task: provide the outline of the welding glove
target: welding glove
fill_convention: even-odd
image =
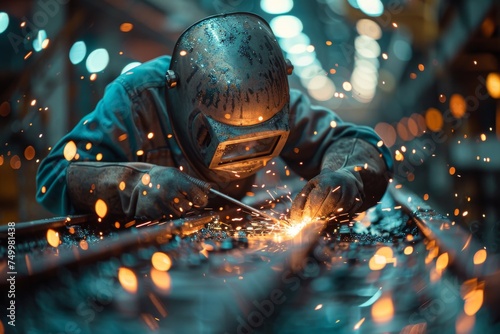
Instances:
[[[387,187],[389,176],[386,165],[379,151],[372,145],[365,141],[355,138],[339,140],[330,146],[324,156],[320,174],[308,181],[301,191],[294,199],[291,209],[291,220],[298,221],[305,219],[325,218],[334,216],[347,218],[342,220],[347,221],[357,213],[364,211],[377,203],[383,195]]]
[[[146,219],[176,218],[181,216],[193,207],[203,207],[208,203],[207,189],[202,188],[191,181],[188,176],[176,168],[172,167],[165,167],[144,163],[111,163],[89,162],[74,162],[69,164],[66,177],[69,197],[72,204],[78,212],[95,212],[99,215],[112,215],[125,216],[129,218]],[[97,200],[101,200],[97,206]]]

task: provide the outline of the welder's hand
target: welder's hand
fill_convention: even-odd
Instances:
[[[168,167],[155,166],[148,172],[143,174],[137,185],[138,191],[134,191],[138,197],[136,202],[135,217],[160,217],[161,215],[170,214],[174,217],[181,216],[193,207],[203,207],[207,205],[208,199],[207,193],[208,189],[203,189],[191,181],[188,176],[176,168]]]
[[[312,219],[324,217],[337,216],[343,214],[353,215],[363,205],[363,184],[360,177],[358,179],[353,172],[343,168],[335,171],[324,169],[320,174],[309,181],[303,188],[293,201],[291,209],[291,221],[301,221],[304,219]]]

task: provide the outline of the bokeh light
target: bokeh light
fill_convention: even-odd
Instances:
[[[87,50],[86,45],[84,41],[78,41],[74,43],[70,49],[69,54],[69,58],[71,63],[75,65],[80,63],[81,62],[82,62],[86,55]]]
[[[276,37],[281,38],[290,38],[295,36],[302,32],[303,28],[303,24],[301,20],[295,16],[289,15],[281,15],[274,18],[270,21],[270,25]]]
[[[132,62],[128,64],[122,69],[121,74],[131,71],[132,69],[142,64],[140,63],[142,62]]]
[[[152,257],[151,260],[152,264],[154,268],[160,271],[167,271],[171,268],[172,262],[170,258],[166,253],[160,252],[155,252]]]
[[[137,291],[138,285],[138,281],[136,276],[134,272],[130,269],[124,267],[120,267],[118,271],[118,279],[120,283],[124,289],[125,290],[130,293],[136,293]]]
[[[356,25],[356,29],[358,33],[358,34],[366,36],[376,40],[380,39],[382,36],[382,31],[380,27],[375,21],[368,19],[361,19],[357,21]]]
[[[261,9],[266,12],[270,14],[283,14],[288,12],[292,9],[294,5],[293,0],[261,0],[260,5]]]
[[[86,67],[88,71],[88,72],[92,73],[99,72],[105,69],[107,66],[109,62],[109,55],[107,50],[103,48],[102,48],[94,50],[90,53],[86,61]]]
[[[0,12],[0,33],[2,33],[8,28],[9,22],[9,18],[8,14],[4,12]]]
[[[452,114],[455,118],[460,118],[465,114],[467,107],[466,101],[465,100],[462,95],[458,94],[453,94],[450,98],[449,104],[450,106],[450,110]]]
[[[360,10],[369,16],[376,17],[381,16],[384,10],[384,6],[380,0],[357,0],[357,4],[358,4]]]
[[[49,245],[53,247],[58,247],[60,243],[59,233],[57,232],[52,229],[48,229],[46,234],[46,238]]]
[[[444,121],[443,122],[443,117],[441,113],[438,109],[434,108],[430,108],[426,111],[425,116],[426,124],[428,128],[432,131],[436,132],[442,129]]]
[[[500,99],[500,74],[498,73],[489,73],[486,79],[486,85],[488,92],[491,97],[496,99]]]

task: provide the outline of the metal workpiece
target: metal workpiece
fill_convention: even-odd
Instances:
[[[485,277],[479,276],[481,264],[474,264],[469,253],[457,254],[445,248],[453,239],[464,248],[461,239],[449,234],[456,226],[445,229],[446,217],[430,214],[430,205],[399,185],[393,184],[380,203],[347,224],[320,220],[289,225],[281,224],[255,215],[234,219],[229,211],[212,212],[168,221],[129,221],[101,220],[91,216],[77,224],[67,224],[67,217],[45,224],[25,224],[46,228],[45,233],[22,236],[19,243],[28,244],[18,256],[18,287],[16,301],[29,321],[18,325],[20,329],[37,333],[64,332],[68,322],[82,333],[132,333],[154,331],[221,333],[295,333],[335,331],[342,334],[360,330],[367,333],[388,332],[449,332],[473,314],[476,330],[480,331],[492,324],[495,296],[491,289],[496,272]],[[462,265],[471,267],[466,277],[454,269]],[[481,292],[488,293],[480,304],[475,296]],[[49,229],[58,234],[57,243],[50,239]],[[30,250],[35,238],[38,246]]]
[[[118,234],[112,231],[108,224],[102,224],[100,233],[93,229],[99,229],[98,217],[91,215],[73,217],[63,217],[31,223],[19,224],[19,236],[17,240],[17,278],[20,283],[42,276],[50,276],[56,274],[62,268],[72,268],[109,259],[114,256],[119,256],[128,250],[133,248],[165,244],[171,241],[174,236],[184,237],[192,234],[206,227],[208,223],[218,221],[218,215],[207,214],[195,217],[166,221],[156,221],[138,222],[134,220],[128,222],[130,228]],[[5,280],[7,273],[2,271],[2,285]],[[148,225],[148,228],[136,228],[136,224],[144,226]],[[4,254],[5,250],[1,247],[0,253]],[[74,233],[84,229],[84,233]],[[41,235],[37,232],[43,230]],[[56,240],[55,246],[52,239]]]
[[[428,204],[410,190],[402,188],[398,185],[389,188],[390,193],[409,215],[429,242],[428,249],[435,250],[435,257],[440,256],[446,260],[445,266],[450,267],[452,272],[464,283],[464,289],[471,291],[477,291],[491,315],[496,320],[500,319],[500,312],[497,307],[500,302],[500,294],[498,293],[500,273],[500,257],[498,253],[490,252],[478,239],[472,232],[457,224],[448,217],[437,212]]]

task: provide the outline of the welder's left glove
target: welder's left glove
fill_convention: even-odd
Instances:
[[[305,219],[325,218],[335,216],[351,217],[375,205],[381,198],[386,190],[390,174],[380,152],[372,145],[365,141],[355,138],[343,139],[330,146],[324,156],[321,173],[309,181],[295,198],[291,208],[291,220],[298,221]]]

